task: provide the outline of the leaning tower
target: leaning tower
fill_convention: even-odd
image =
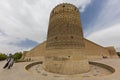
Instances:
[[[83,36],[82,27],[80,19],[80,15],[79,10],[75,6],[71,4],[63,3],[64,4],[57,5],[52,11],[50,15],[50,17],[48,31],[46,46],[45,60],[44,67],[45,70],[50,72],[62,74],[77,74],[81,73],[86,72],[89,70],[89,65],[84,53],[85,43],[84,45]]]

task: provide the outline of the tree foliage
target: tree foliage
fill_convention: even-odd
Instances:
[[[0,60],[5,60],[7,57],[7,55],[2,53],[0,53]]]
[[[16,52],[13,56],[14,60],[16,61],[22,57],[22,52]]]

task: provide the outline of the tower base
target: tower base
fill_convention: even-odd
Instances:
[[[86,60],[85,55],[82,54],[84,54],[82,50],[77,51],[79,50],[77,49],[66,49],[62,50],[48,50],[46,54],[47,54],[45,57],[44,68],[46,71],[55,73],[68,75],[71,74],[78,74],[88,72],[90,68],[89,69],[89,64],[87,58]]]

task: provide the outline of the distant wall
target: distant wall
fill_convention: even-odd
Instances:
[[[101,58],[110,58],[110,54],[109,51],[105,48],[97,44],[96,44],[93,42],[86,39],[84,39],[85,45],[85,51],[84,49],[85,56],[86,54],[88,59],[94,58],[92,59]]]
[[[113,50],[109,48],[105,48],[88,40],[84,38],[85,48],[83,51],[83,52],[88,59],[94,59],[109,58],[117,58],[118,57],[115,51],[116,50]],[[46,47],[45,49],[46,45],[46,42],[44,42],[34,48],[28,52],[26,53],[25,58],[31,58],[36,60],[41,59],[39,58],[45,55]],[[74,50],[73,51],[74,53]]]
[[[112,46],[108,47],[105,48],[109,51],[111,59],[112,58],[119,58],[119,56],[118,56],[116,51],[114,47]]]

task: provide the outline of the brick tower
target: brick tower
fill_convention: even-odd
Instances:
[[[79,11],[75,6],[71,4],[67,4],[63,3],[64,4],[61,4],[55,7],[52,11],[50,17],[49,26],[48,30],[47,43],[46,47],[50,49],[51,48],[79,48],[84,47],[83,36],[82,27],[80,19],[80,15]]]
[[[75,6],[71,4],[64,3],[55,7],[52,11],[50,15],[49,25],[47,38],[46,47],[46,52],[44,58],[45,56],[44,69],[47,71],[55,73],[64,74],[76,74],[83,73],[89,71],[89,64],[87,59],[86,58],[84,50],[85,46],[83,39],[82,24],[81,26],[80,15],[79,10]]]

